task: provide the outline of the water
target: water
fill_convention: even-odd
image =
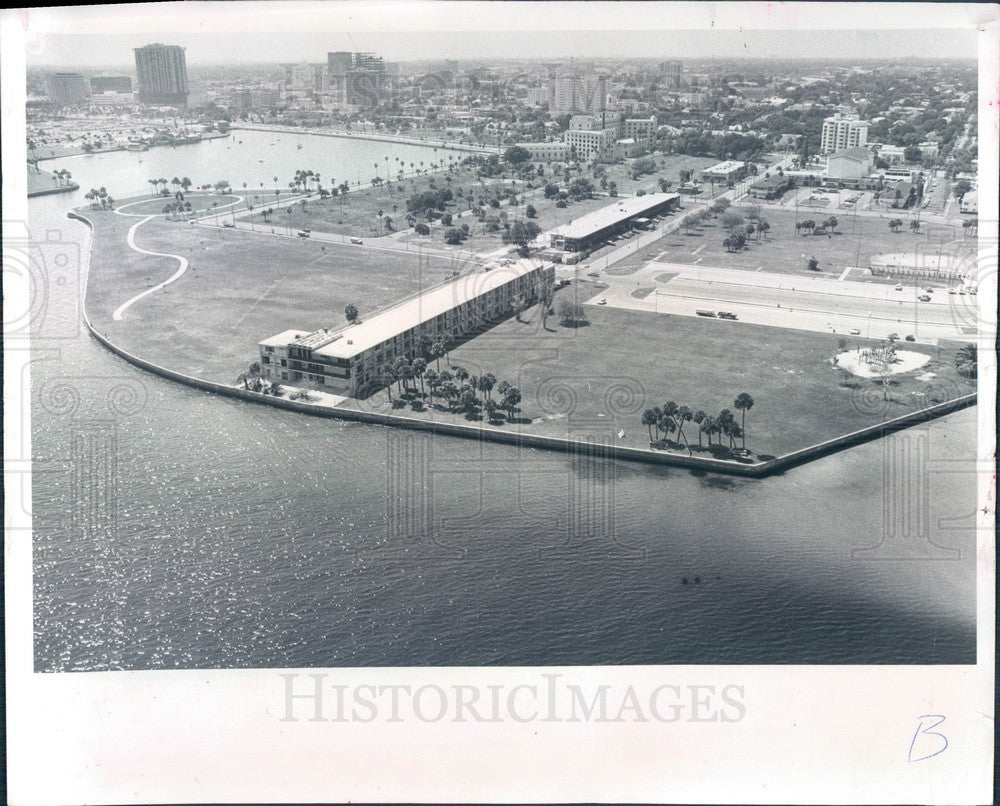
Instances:
[[[975,661],[974,408],[762,481],[587,459],[300,416],[209,395],[142,373],[80,336],[36,341],[32,368],[36,665],[40,671],[237,667],[723,663],[954,663]],[[363,170],[372,153],[403,153],[393,145],[283,135],[291,153],[266,148],[273,135],[243,132],[245,153],[213,144],[61,160],[81,186],[80,193],[30,200],[31,231],[62,230],[64,240],[81,241],[85,232],[63,215],[94,184],[122,199],[156,175],[241,181],[310,166],[331,178]],[[46,325],[71,319],[77,299],[68,292],[47,299]],[[891,473],[901,455],[932,462],[927,481]],[[50,289],[60,269],[49,261]]]

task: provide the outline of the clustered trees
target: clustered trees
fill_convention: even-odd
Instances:
[[[501,412],[506,413],[508,421],[513,419],[522,398],[520,389],[506,381],[499,381],[493,373],[487,372],[479,376],[472,375],[463,366],[454,366],[449,369],[440,370],[440,357],[446,354],[446,345],[440,342],[433,342],[426,353],[436,362],[436,366],[430,366],[428,358],[421,356],[411,359],[401,356],[384,372],[380,380],[384,384],[391,402],[393,383],[396,387],[397,399],[421,403],[426,399],[431,406],[435,406],[435,398],[441,399],[444,409],[453,413],[464,413],[468,419],[486,418],[490,423],[502,422]]]
[[[810,219],[795,223],[795,228],[796,234],[813,234],[817,235],[830,234],[836,232],[836,228],[839,224],[838,220],[835,216],[831,216],[818,223],[814,220]]]
[[[745,432],[746,413],[754,406],[754,400],[748,393],[742,392],[734,400],[733,407],[742,413],[741,421],[737,422],[735,415],[727,407],[714,417],[701,410],[692,411],[689,407],[670,401],[661,406],[646,409],[641,416],[641,423],[646,425],[649,432],[651,446],[656,447],[663,446],[667,436],[676,433],[679,440],[683,442],[689,453],[693,453],[688,437],[684,430],[685,425],[693,421],[697,426],[699,448],[703,446],[703,434],[707,439],[707,444],[710,448],[713,444],[713,437],[718,437],[718,445],[722,446],[722,437],[727,437],[729,451],[734,450],[736,439],[742,439],[742,448],[746,449]]]

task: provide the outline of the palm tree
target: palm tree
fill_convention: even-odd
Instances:
[[[689,450],[689,454],[691,454],[691,448],[686,436],[683,432],[683,424],[692,420],[693,416],[693,412],[686,406],[680,406],[677,411],[676,417],[678,425],[678,434],[684,441]]]
[[[692,414],[692,420],[699,426],[698,430],[699,446],[702,447],[702,434],[704,430],[702,426],[707,417],[706,413],[702,410],[698,410]]]
[[[427,361],[421,357],[413,358],[411,365],[414,376],[420,380],[422,394],[425,394],[424,375],[427,369]]]
[[[741,426],[742,446],[745,450],[745,419],[747,411],[752,408],[754,404],[754,400],[751,395],[745,392],[741,392],[734,401],[734,408],[742,412],[742,422]]]
[[[440,359],[445,353],[445,348],[442,341],[438,340],[433,342],[430,347],[430,355],[436,362],[436,368],[439,373],[440,371]]]
[[[653,409],[647,409],[643,412],[641,422],[647,426],[651,444],[654,440],[653,439],[652,427],[657,421],[657,415]]]
[[[700,432],[706,433],[708,438],[708,446],[711,447],[712,443],[712,435],[717,431],[717,423],[714,417],[706,415],[703,420],[700,427]]]
[[[430,391],[429,397],[430,399],[430,404],[433,405],[435,389],[440,380],[437,372],[432,368],[428,368],[424,371],[423,375],[426,380],[427,386]]]
[[[723,409],[718,416],[717,421],[723,434],[729,437],[729,446],[731,450],[733,446],[733,439],[736,433],[735,427],[736,425],[734,417],[732,413],[729,409]]]
[[[491,392],[497,380],[494,374],[487,372],[478,379],[478,388],[485,393],[486,398],[491,398]]]
[[[978,355],[976,347],[972,344],[968,344],[959,349],[956,353],[955,358],[955,365],[957,369],[961,374],[973,379],[977,378],[978,370]]]

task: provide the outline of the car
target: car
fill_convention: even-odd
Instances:
[[[895,287],[896,292],[897,291],[901,291],[903,290],[903,286],[901,284],[897,284]]]
[[[904,339],[908,342],[915,342],[915,338],[912,334],[908,334]]]
[[[852,328],[850,331],[850,335],[854,335],[856,336],[861,334],[861,332],[860,328]]]
[[[307,229],[303,229],[296,232],[299,237],[307,238],[311,236],[311,231]]]
[[[698,309],[696,311],[696,315],[706,317],[715,317],[717,312],[710,310]]]
[[[952,288],[948,290],[949,295],[955,295],[958,293],[957,289],[953,288]]]
[[[352,238],[354,237],[350,238],[350,243],[358,245],[362,245],[363,244],[363,240],[359,238]]]
[[[600,273],[598,272],[591,272],[586,275],[589,277],[596,278],[600,277]]]
[[[738,318],[736,314],[731,312],[725,311],[718,312],[718,317],[732,320],[736,320]]]
[[[223,222],[222,225],[225,228],[235,228],[235,223],[231,222]]]
[[[606,298],[601,298],[603,299],[598,300],[596,304],[599,305],[604,305],[608,304]]]
[[[923,294],[917,297],[919,301],[927,302],[931,301],[931,297],[927,294]]]
[[[928,293],[933,293],[934,291],[935,290],[931,287],[926,287],[925,286],[924,291]]]
[[[959,290],[958,294],[961,295],[966,295],[966,291],[964,290]]]

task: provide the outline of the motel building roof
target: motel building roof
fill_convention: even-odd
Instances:
[[[491,265],[484,270],[469,274],[391,307],[340,331],[328,328],[315,331],[288,330],[260,342],[260,346],[304,346],[312,349],[313,355],[332,358],[349,359],[509,282],[545,264],[543,262],[524,259],[505,266]]]
[[[636,217],[670,200],[679,199],[681,195],[674,193],[652,193],[641,196],[622,199],[615,203],[585,215],[571,222],[550,230],[550,235],[560,235],[565,238],[576,239],[586,238],[609,227]]]

